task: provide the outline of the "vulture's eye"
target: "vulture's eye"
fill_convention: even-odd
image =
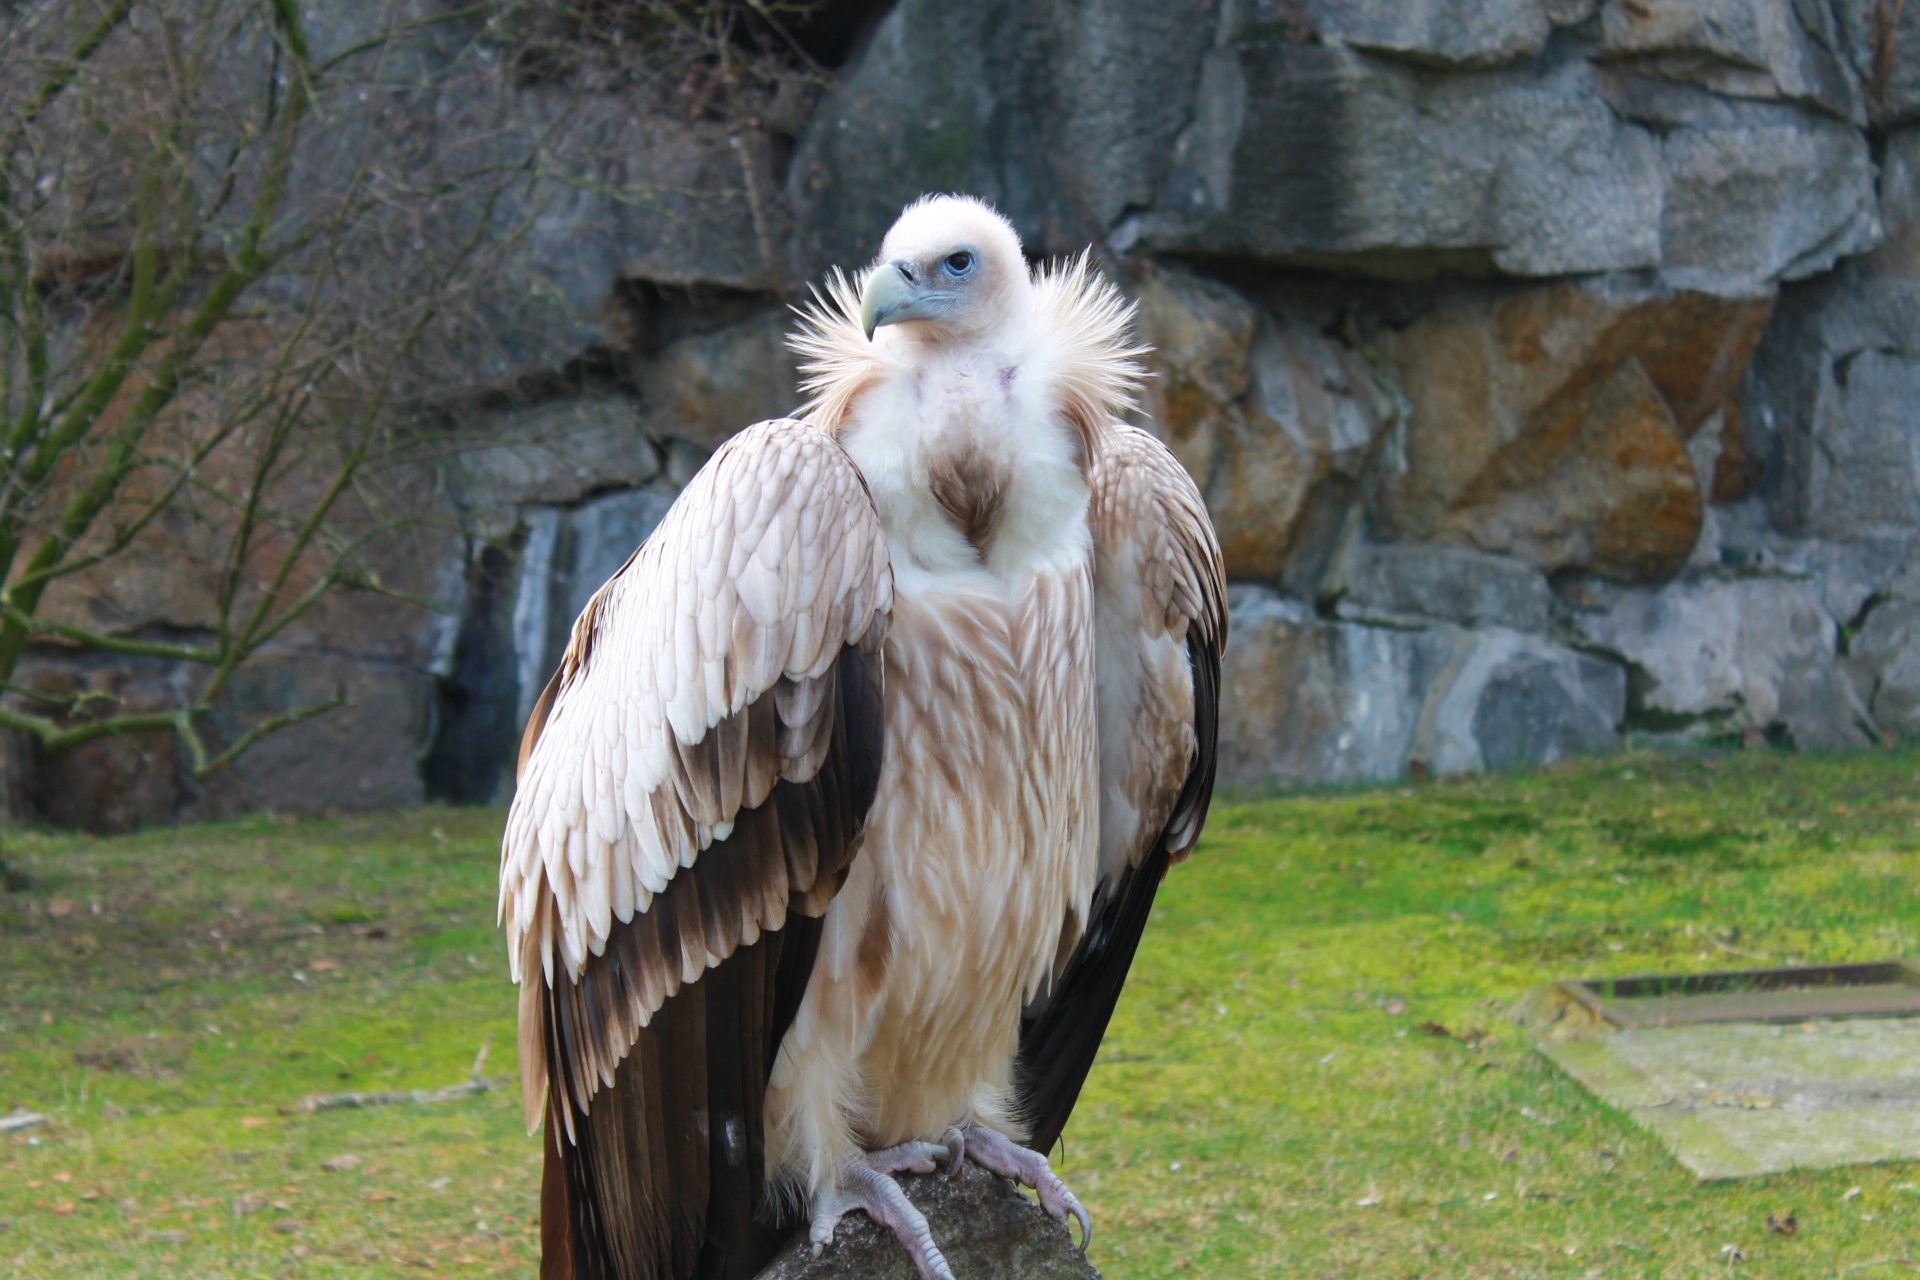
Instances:
[[[943,264],[946,273],[955,278],[965,277],[973,270],[975,263],[974,255],[970,251],[961,250],[947,256]]]

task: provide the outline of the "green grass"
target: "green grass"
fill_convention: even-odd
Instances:
[[[1539,1059],[1508,1013],[1547,979],[1913,955],[1920,947],[1920,756],[1910,750],[1836,760],[1749,753],[1711,762],[1618,758],[1526,777],[1218,804],[1200,852],[1168,879],[1122,1006],[1057,1163],[1096,1215],[1095,1261],[1108,1276],[1687,1277],[1726,1273],[1728,1244],[1744,1254],[1739,1273],[1770,1277],[1892,1276],[1920,1271],[1920,1168],[1888,1165],[1700,1186],[1654,1143]],[[0,898],[0,1102],[47,1112],[50,1124],[0,1140],[0,1273],[40,1277],[526,1275],[534,1257],[538,1146],[522,1134],[514,1090],[426,1105],[300,1115],[286,1110],[315,1092],[436,1087],[465,1078],[484,1043],[491,1075],[512,1070],[512,999],[491,917],[498,813],[431,811],[371,819],[245,822],[111,839],[10,835],[7,855],[39,884]],[[1793,1211],[1796,1235],[1769,1234],[1764,1219]]]

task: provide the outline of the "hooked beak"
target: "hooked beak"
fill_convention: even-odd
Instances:
[[[909,320],[932,319],[944,314],[953,301],[952,293],[929,289],[923,281],[916,279],[913,266],[905,261],[880,265],[869,274],[862,291],[862,324],[869,341],[879,327]]]

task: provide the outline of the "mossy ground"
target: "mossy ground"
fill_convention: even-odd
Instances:
[[[1920,951],[1920,755],[1910,750],[1837,760],[1748,753],[1710,762],[1620,758],[1531,775],[1372,792],[1219,802],[1199,854],[1168,880],[1121,1008],[1057,1163],[1096,1214],[1095,1260],[1108,1276],[1497,1277],[1887,1276],[1920,1272],[1920,1168],[1896,1164],[1700,1186],[1656,1145],[1540,1060],[1507,1015],[1528,991],[1555,977],[1876,958]],[[378,818],[245,822],[104,840],[10,833],[6,852],[37,884],[0,897],[0,1104],[46,1112],[49,1124],[0,1139],[0,1276],[525,1276],[534,1257],[538,1145],[522,1133],[516,1089],[435,1104],[301,1114],[286,1110],[317,1092],[438,1087],[464,1079],[487,1044],[486,1075],[512,1072],[512,1001],[492,920],[497,812],[433,810]],[[1765,1218],[1791,1213],[1795,1234],[1769,1232]]]

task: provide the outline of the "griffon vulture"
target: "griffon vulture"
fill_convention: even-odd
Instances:
[[[1140,378],[1128,304],[1085,260],[1030,271],[1012,227],[978,200],[935,196],[907,208],[857,282],[835,273],[794,336],[811,398],[796,418],[752,425],[716,451],[652,534],[586,607],[526,730],[503,846],[499,907],[520,992],[520,1060],[529,1126],[546,1120],[542,1275],[623,1280],[751,1275],[777,1227],[807,1223],[817,1251],[852,1209],[888,1224],[926,1277],[952,1278],[937,1242],[892,1175],[968,1158],[1034,1189],[1054,1218],[1089,1216],[1044,1160],[1074,1104],[1118,995],[1159,880],[1196,842],[1212,789],[1219,662],[1227,625],[1220,551],[1194,485],[1159,442],[1118,421]]]

